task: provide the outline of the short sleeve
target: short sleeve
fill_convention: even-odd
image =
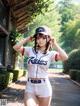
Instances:
[[[57,51],[51,51],[51,61],[58,61],[57,58],[59,54]]]
[[[31,49],[31,47],[24,47],[24,56],[29,56]]]

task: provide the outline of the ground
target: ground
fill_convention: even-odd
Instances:
[[[52,99],[51,106],[72,106],[70,105],[75,106],[80,106],[80,86],[73,82],[68,75],[64,74],[60,71],[52,71],[52,69],[49,73],[49,77],[53,90],[53,94]],[[1,99],[6,99],[7,101],[7,106],[25,106],[23,105],[24,91],[26,83],[26,77],[23,77],[21,78],[15,83],[10,84],[8,87],[9,88],[7,88],[1,92]]]

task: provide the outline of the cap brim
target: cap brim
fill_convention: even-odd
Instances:
[[[42,33],[40,34],[49,35],[47,33],[43,32],[39,32],[37,33],[36,34]]]

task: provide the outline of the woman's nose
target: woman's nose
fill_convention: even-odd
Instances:
[[[43,38],[41,37],[38,39],[41,41],[43,41]]]

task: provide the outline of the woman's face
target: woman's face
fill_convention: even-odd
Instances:
[[[42,34],[38,34],[37,37],[37,43],[39,46],[40,47],[46,47],[47,39],[46,37],[48,36]]]

